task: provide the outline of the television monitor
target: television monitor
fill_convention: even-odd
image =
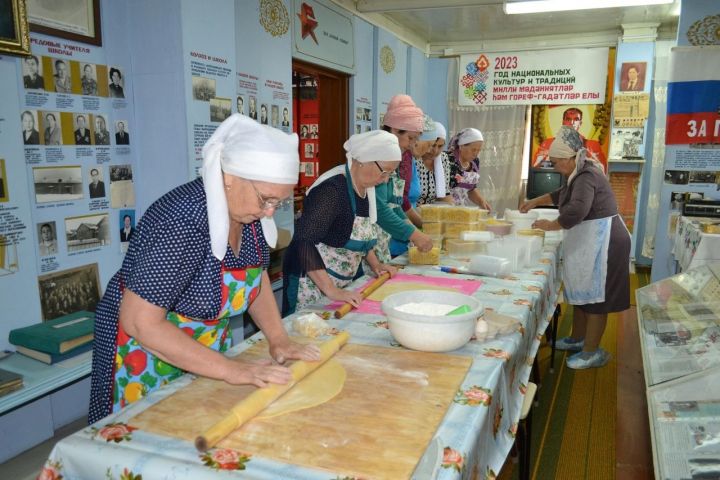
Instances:
[[[529,173],[527,195],[528,199],[535,198],[554,191],[562,187],[566,182],[565,178],[557,171],[550,169],[538,169],[532,168]]]

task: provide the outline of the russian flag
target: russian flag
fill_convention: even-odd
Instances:
[[[666,145],[709,143],[720,143],[720,67],[720,46],[704,46],[702,47],[677,47],[672,50],[672,66],[668,88],[668,105],[666,131]]]

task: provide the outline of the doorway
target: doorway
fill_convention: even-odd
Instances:
[[[348,136],[349,120],[348,108],[349,75],[297,60],[293,60],[293,120],[294,130],[300,137],[299,151],[301,164],[299,187],[309,187],[319,175],[344,162],[345,156],[343,145]]]

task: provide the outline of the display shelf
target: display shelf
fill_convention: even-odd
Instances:
[[[638,321],[646,384],[649,416],[656,478],[670,479],[709,478],[720,478],[720,263],[705,265],[651,284],[636,291]]]

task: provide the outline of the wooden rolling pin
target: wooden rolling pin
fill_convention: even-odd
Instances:
[[[360,293],[363,299],[367,298],[371,294],[376,290],[390,278],[390,274],[388,272],[384,272],[364,289]],[[335,318],[341,318],[348,313],[355,307],[350,303],[344,303],[341,307],[337,309],[334,313]]]
[[[198,450],[203,452],[214,446],[223,438],[257,415],[304,377],[318,368],[331,357],[344,345],[349,341],[349,333],[342,332],[333,338],[319,345],[320,351],[320,361],[308,362],[300,360],[296,361],[289,367],[292,374],[292,380],[285,385],[275,384],[263,388],[259,388],[232,407],[230,412],[226,416],[211,427],[203,434],[195,439],[195,445]]]

